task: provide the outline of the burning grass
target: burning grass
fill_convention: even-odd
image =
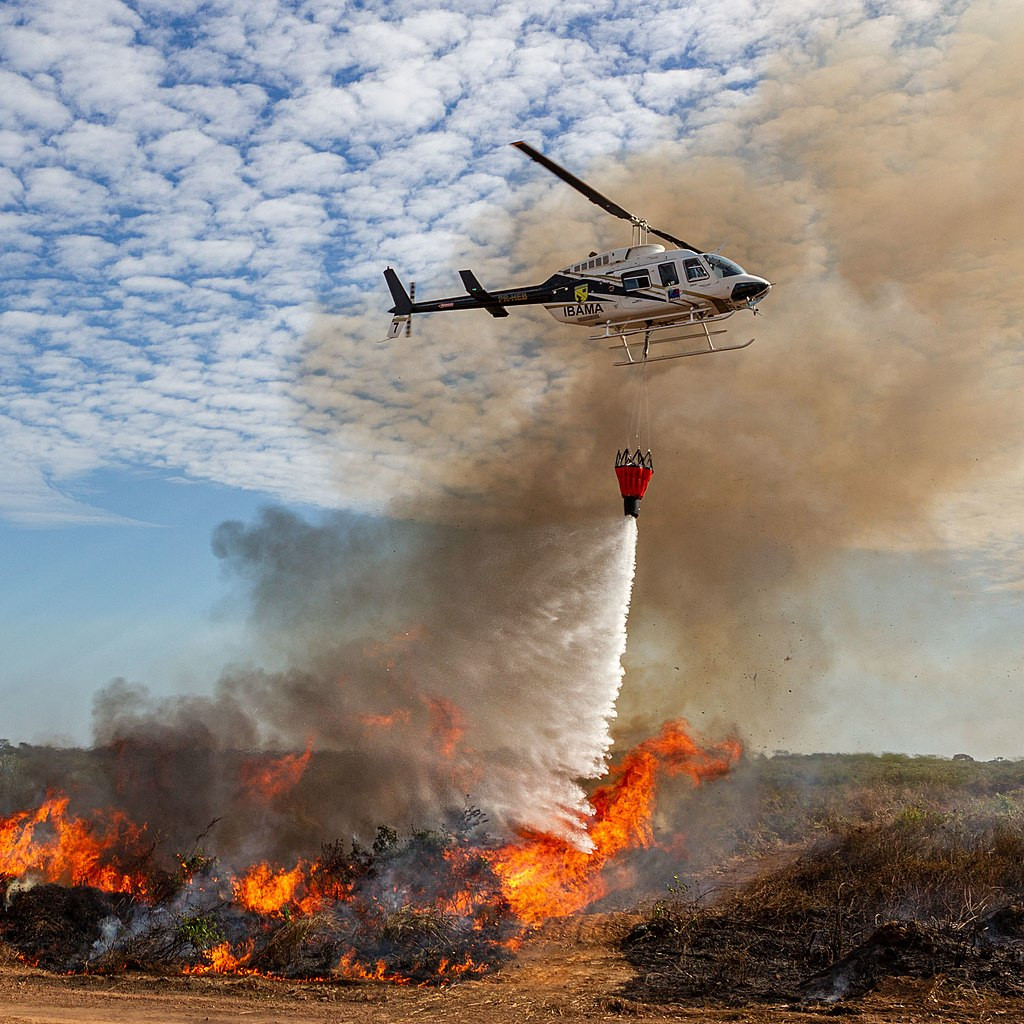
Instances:
[[[635,908],[653,879],[672,890],[627,937],[622,948],[639,973],[628,994],[644,1002],[742,1003],[855,998],[893,974],[1024,997],[1024,771],[1020,763],[899,757],[749,757],[740,763],[737,743],[699,746],[681,723],[672,722],[622,756],[594,792],[589,851],[557,836],[525,834],[502,846],[483,833],[483,813],[471,809],[449,827],[404,836],[382,826],[371,845],[335,842],[287,864],[259,862],[235,873],[206,850],[217,830],[203,834],[201,847],[161,868],[159,836],[112,810],[73,817],[64,798],[49,798],[32,811],[17,810],[0,821],[4,902],[0,912],[0,937],[29,961],[53,970],[259,974],[284,978],[434,984],[481,976],[509,960],[525,933],[546,919],[587,909]],[[663,787],[670,776],[695,783]]]
[[[132,892],[107,892],[88,885],[11,883],[0,917],[0,935],[27,959],[51,970],[105,972],[131,968],[198,973],[258,973],[293,978],[374,979],[401,982],[436,982],[492,969],[510,956],[520,930],[486,858],[459,832],[420,832],[401,842],[390,829],[381,829],[372,849],[331,843],[315,860],[285,873],[260,864],[239,880],[207,856],[182,857],[178,875],[138,886],[141,892],[161,891],[159,903]]]
[[[449,829],[416,832],[403,840],[390,828],[380,826],[372,846],[328,844],[316,858],[302,858],[289,867],[262,861],[236,874],[201,850],[177,858],[174,870],[160,869],[146,827],[132,828],[118,811],[92,812],[83,819],[68,815],[68,797],[49,796],[36,811],[19,811],[0,821],[0,869],[13,878],[0,917],[0,935],[30,961],[61,971],[113,971],[133,967],[204,973],[260,973],[292,978],[322,978],[436,983],[488,973],[509,958],[524,931],[552,917],[580,910],[608,891],[602,870],[625,850],[653,845],[652,813],[659,779],[681,775],[697,783],[727,774],[739,759],[740,745],[732,740],[702,748],[678,720],[623,755],[592,795],[594,815],[586,824],[587,849],[565,837],[527,833],[502,846],[477,833],[487,819],[473,808]],[[275,785],[287,771],[298,776],[297,762],[285,755],[268,766]]]

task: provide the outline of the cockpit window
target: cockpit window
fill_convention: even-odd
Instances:
[[[743,268],[731,260],[715,253],[704,254],[704,258],[716,273],[721,277],[727,277],[745,274]]]
[[[684,265],[687,281],[691,283],[708,279],[708,275],[701,260],[695,257],[692,257],[684,260]]]

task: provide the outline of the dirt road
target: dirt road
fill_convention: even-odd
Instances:
[[[592,915],[553,922],[525,945],[515,960],[493,976],[437,989],[378,984],[296,983],[256,977],[119,975],[113,976],[56,976],[25,966],[11,956],[0,962],[0,1024],[193,1024],[199,1022],[214,1024],[402,1024],[435,1019],[456,1024],[530,1024],[542,1021],[626,1021],[777,1024],[818,1021],[840,1015],[867,1024],[901,1021],[1024,1021],[1024,1007],[1012,1001],[983,998],[973,993],[947,993],[940,984],[927,987],[894,984],[887,991],[853,1004],[812,1008],[765,1006],[745,1008],[663,1007],[631,1003],[618,993],[632,971],[614,945],[633,920],[623,915]]]

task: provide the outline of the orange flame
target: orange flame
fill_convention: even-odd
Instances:
[[[402,976],[395,975],[387,971],[385,961],[381,960],[376,961],[372,968],[368,968],[359,963],[354,952],[349,951],[342,956],[334,972],[345,979],[367,981],[386,981],[407,984],[409,979]]]
[[[242,786],[260,797],[265,803],[295,788],[304,773],[312,751],[312,740],[303,754],[286,754],[276,758],[256,758],[245,761],[241,766],[240,775]]]
[[[438,964],[437,972],[440,977],[449,978],[486,973],[489,969],[489,965],[477,963],[468,953],[460,962],[451,961],[446,957],[442,958]]]
[[[109,891],[121,891],[139,894],[146,888],[142,874],[133,874],[110,864],[110,850],[118,848],[129,850],[138,845],[145,827],[134,826],[120,813],[95,814],[90,821],[67,816],[69,798],[65,796],[48,796],[36,811],[18,812],[0,821],[0,873],[15,876],[36,875],[48,882],[76,885],[88,885]]]
[[[365,727],[375,729],[388,729],[400,724],[408,724],[411,719],[411,712],[407,709],[399,709],[388,714],[376,714],[366,713],[358,715],[359,722]]]
[[[245,944],[243,949],[237,955],[232,949],[229,941],[225,941],[204,951],[205,963],[186,968],[184,973],[191,974],[222,973],[258,973],[250,969],[246,969],[245,965],[252,952],[253,946],[251,942]]]
[[[465,731],[465,717],[461,709],[448,698],[424,696],[429,714],[431,732],[440,745],[440,753],[447,759],[453,758],[459,742]]]
[[[305,864],[301,861],[291,870],[275,869],[265,862],[257,863],[240,879],[233,883],[234,894],[237,901],[248,909],[263,914],[278,913],[285,904],[293,900],[297,889],[305,880]]]
[[[604,869],[618,853],[654,844],[653,809],[659,778],[683,774],[698,784],[729,772],[742,753],[739,741],[729,740],[702,748],[683,721],[670,721],[654,736],[631,749],[609,769],[607,778],[591,797],[593,813],[587,825],[591,848],[585,851],[562,837],[530,832],[502,848],[488,851],[463,843],[443,853],[451,867],[450,884],[431,898],[438,908],[483,929],[510,908],[527,925],[578,911],[603,895],[613,883]],[[48,881],[145,895],[146,878],[116,867],[118,856],[137,848],[143,831],[115,812],[95,812],[88,820],[68,817],[68,796],[50,796],[35,811],[22,811],[0,821],[0,876],[36,875]],[[318,864],[300,860],[291,870],[261,861],[231,883],[236,903],[257,914],[312,914],[329,902],[353,898],[353,883],[318,871]],[[248,964],[255,944],[232,946],[226,941],[204,952],[203,963],[189,969],[192,973],[256,973]],[[353,951],[342,956],[334,974],[353,979],[408,983],[408,974],[389,969],[383,959],[370,964]],[[450,757],[462,735],[461,711],[448,702],[431,698],[430,708],[433,730],[451,739],[451,748],[443,748]],[[491,965],[474,961],[467,952],[460,960],[454,953],[436,964],[436,978],[453,978],[484,973]],[[304,769],[311,751],[275,760],[278,780]],[[503,944],[515,949],[518,935]],[[488,861],[493,874],[479,870]]]
[[[600,871],[610,859],[627,848],[647,847],[653,844],[652,812],[659,773],[689,775],[696,784],[726,774],[737,761],[743,748],[734,738],[708,748],[700,748],[689,734],[687,722],[676,720],[665,723],[660,733],[633,748],[609,772],[609,781],[596,790],[591,800],[595,815],[588,833],[594,848],[586,852],[557,836],[531,832],[524,833],[519,841],[496,851],[493,867],[503,882],[506,896],[520,919],[534,925],[548,918],[574,913],[605,894],[608,889]]]

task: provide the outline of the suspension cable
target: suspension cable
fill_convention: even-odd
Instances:
[[[649,440],[650,426],[650,408],[648,390],[648,368],[645,360],[641,366],[629,369],[633,376],[629,392],[629,399],[627,411],[627,444],[631,447],[642,448],[645,437]]]

